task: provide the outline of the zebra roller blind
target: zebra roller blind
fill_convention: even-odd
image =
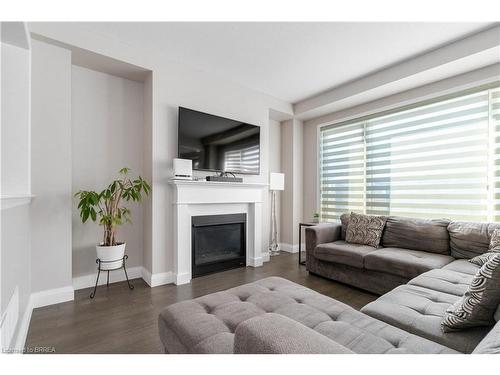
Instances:
[[[400,110],[385,114],[320,128],[320,199],[322,220],[337,220],[341,213],[351,211],[370,214],[407,216],[426,218],[448,218],[456,220],[487,221],[500,221],[500,88],[490,88]]]

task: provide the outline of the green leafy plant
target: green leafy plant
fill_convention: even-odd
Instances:
[[[317,211],[315,214],[314,212],[313,218],[318,219],[320,218],[320,215]]]
[[[132,181],[129,176],[130,168],[122,168],[119,172],[120,178],[113,181],[105,189],[100,192],[82,190],[74,194],[79,200],[78,208],[80,212],[80,218],[84,224],[90,218],[93,222],[97,222],[104,227],[104,233],[102,246],[113,246],[117,244],[115,237],[116,233],[116,227],[127,222],[131,222],[131,215],[130,210],[122,205],[122,202],[134,201],[135,202],[140,202],[144,196],[149,195],[151,188],[147,181],[140,176]]]

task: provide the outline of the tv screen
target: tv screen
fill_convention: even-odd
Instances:
[[[185,108],[179,106],[178,131],[178,158],[192,160],[194,170],[215,171],[222,171],[243,174],[253,174],[258,175],[260,170],[260,126],[253,125]]]

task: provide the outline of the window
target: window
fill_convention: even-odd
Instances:
[[[407,216],[426,218],[448,218],[458,220],[483,221],[500,221],[500,90],[497,86],[414,106],[349,122],[322,127],[320,133],[320,199],[322,220],[337,220],[340,214],[351,211],[370,214]]]

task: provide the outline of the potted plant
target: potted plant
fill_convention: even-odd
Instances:
[[[319,223],[320,218],[320,214],[317,212],[313,214],[313,223]]]
[[[141,202],[143,195],[147,196],[151,190],[150,185],[140,176],[132,181],[129,177],[130,168],[122,168],[119,172],[120,178],[113,181],[105,189],[100,192],[81,190],[74,195],[79,199],[78,208],[80,212],[80,218],[84,224],[90,218],[93,222],[97,222],[104,227],[103,241],[96,245],[97,258],[102,262],[100,265],[101,270],[109,270],[116,269],[121,267],[125,251],[126,243],[117,241],[116,236],[116,227],[127,222],[131,222],[131,217],[130,210],[121,203],[130,201]]]

